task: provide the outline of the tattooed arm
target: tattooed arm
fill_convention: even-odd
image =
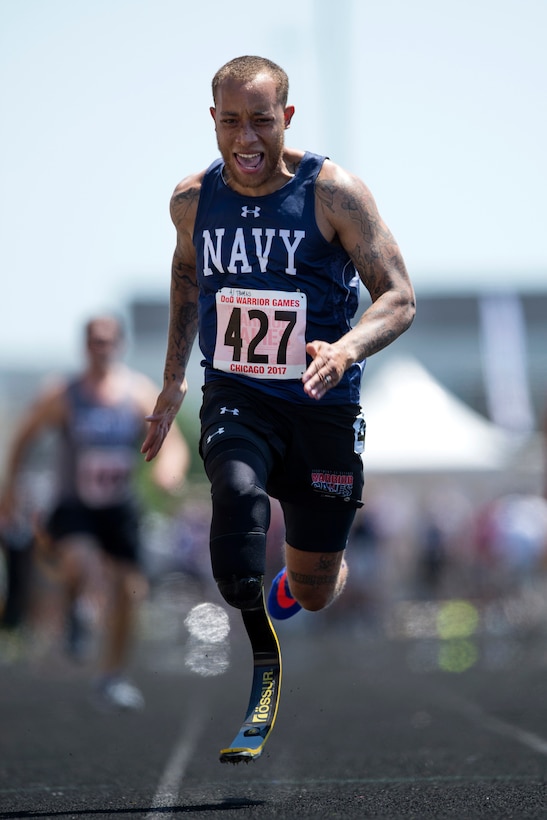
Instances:
[[[193,244],[192,237],[203,172],[187,178],[176,187],[170,205],[171,217],[175,226],[177,235],[176,246],[173,257],[170,296],[170,315],[163,385],[163,389],[158,397],[153,413],[146,418],[150,423],[150,428],[141,449],[146,461],[152,460],[157,454],[179,410],[187,391],[186,370],[198,327],[198,288],[196,274],[195,250]]]
[[[401,253],[393,236],[379,214],[374,198],[365,184],[330,161],[326,160],[316,183],[316,214],[318,226],[327,240],[333,242],[338,241],[347,251],[371,297],[373,303],[364,313],[355,327],[334,344],[318,341],[311,342],[306,348],[313,360],[303,377],[305,391],[311,396],[318,399],[331,387],[338,383],[344,373],[352,364],[376,353],[391,343],[409,327],[413,320],[415,312],[414,292]]]

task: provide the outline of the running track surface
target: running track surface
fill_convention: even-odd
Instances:
[[[173,817],[240,818],[438,818],[547,818],[547,629],[541,617],[527,626],[467,630],[443,639],[427,628],[438,614],[438,605],[421,603],[382,624],[368,625],[301,613],[294,620],[277,625],[284,661],[281,702],[276,726],[260,760],[237,766],[219,764],[218,753],[234,737],[246,709],[251,679],[250,654],[238,612],[230,611],[230,635],[210,642],[187,635],[182,625],[177,634],[143,635],[132,674],[146,696],[147,708],[140,714],[109,714],[98,711],[89,698],[89,669],[74,667],[57,652],[36,640],[14,646],[4,638],[0,648],[0,818],[144,818],[150,820]]]

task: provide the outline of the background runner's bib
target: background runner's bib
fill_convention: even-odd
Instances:
[[[221,288],[216,294],[217,330],[213,364],[216,369],[232,373],[240,373],[255,378],[300,379],[306,368],[305,336],[307,299],[305,293],[268,290]]]
[[[60,446],[60,463],[58,495],[62,498],[77,498],[88,506],[96,508],[107,507],[119,504],[131,496],[133,490],[132,479],[144,425],[140,410],[135,404],[128,386],[126,395],[114,404],[103,404],[87,390],[81,379],[75,379],[67,385],[68,419],[61,433]]]
[[[134,460],[133,451],[126,448],[95,448],[84,450],[78,453],[76,459],[76,487],[79,498],[90,507],[100,508],[120,503],[129,496],[131,488],[131,477]]]

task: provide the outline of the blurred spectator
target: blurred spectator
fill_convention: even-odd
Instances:
[[[346,614],[351,614],[362,620],[373,622],[377,617],[379,573],[378,538],[374,517],[370,515],[366,504],[356,515],[348,540],[348,558],[351,568],[340,609]]]
[[[547,405],[545,411],[543,418],[542,431],[541,429],[542,436],[543,458],[543,495],[547,500]]]
[[[385,605],[402,598],[407,598],[413,596],[416,565],[416,537],[418,529],[418,512],[415,499],[411,491],[401,482],[386,480],[369,493],[366,506],[370,521],[379,543],[378,550],[378,575],[381,594]]]
[[[34,523],[52,504],[51,489],[52,477],[50,471],[43,472],[30,465],[28,469],[20,470],[17,477],[16,504],[10,511],[9,518],[5,519],[0,527],[0,544],[5,562],[5,588],[2,596],[3,606],[0,606],[0,626],[9,630],[16,630],[23,625],[28,615],[31,601],[30,589],[33,572],[32,555],[35,538]]]
[[[7,527],[0,531],[0,544],[4,552],[5,568],[5,587],[4,600],[0,624],[9,629],[18,628],[23,622],[28,606],[31,551],[33,540],[33,534],[30,527],[17,524]]]
[[[511,572],[524,579],[528,577],[540,566],[547,542],[547,502],[541,497],[532,495],[510,494],[499,499],[492,505],[491,512],[493,520],[492,532],[494,553]]]
[[[450,587],[459,582],[459,570],[466,551],[464,542],[469,540],[468,534],[473,518],[473,513],[471,504],[457,484],[449,481],[441,481],[431,490],[427,492],[421,506],[419,518],[417,524],[418,529],[417,538],[418,583],[421,594],[427,597],[438,597],[456,592]]]
[[[433,516],[424,520],[422,528],[419,562],[420,580],[428,597],[432,595],[436,596],[439,592],[448,560],[446,538],[440,523]]]
[[[478,543],[483,563],[486,562],[491,585],[495,583],[497,594],[502,593],[531,580],[544,563],[547,544],[547,500],[538,495],[512,493],[497,498],[480,511],[478,518]]]
[[[140,513],[134,486],[135,469],[140,468],[139,447],[146,426],[145,417],[153,408],[157,391],[153,383],[118,360],[123,347],[123,326],[114,316],[97,316],[85,325],[86,363],[81,373],[48,389],[30,406],[16,430],[7,460],[5,484],[0,497],[0,524],[11,553],[16,532],[29,537],[27,516],[26,529],[20,526],[19,480],[27,455],[48,430],[57,432],[56,490],[53,506],[38,528],[39,542],[56,568],[66,599],[66,648],[75,659],[85,659],[95,620],[101,620],[103,639],[99,673],[95,682],[95,695],[101,705],[130,709],[141,708],[144,702],[141,692],[127,680],[126,670],[138,603],[147,588],[139,566]],[[186,442],[174,424],[167,440],[169,444],[152,468],[151,477],[162,490],[175,493],[183,483],[189,464],[189,452]]]

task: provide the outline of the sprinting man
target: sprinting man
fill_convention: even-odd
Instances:
[[[200,450],[211,486],[212,508],[210,546],[213,575],[226,602],[242,610],[253,607],[262,595],[266,538],[270,517],[269,495],[280,500],[286,530],[285,565],[274,581],[268,604],[271,616],[285,618],[301,609],[320,610],[337,598],[344,586],[348,570],[344,557],[349,531],[361,499],[363,484],[362,452],[366,427],[359,403],[361,378],[366,358],[384,349],[409,327],[415,314],[414,292],[397,243],[380,216],[367,185],[324,156],[284,147],[284,137],[296,110],[288,101],[288,76],[278,65],[262,57],[243,56],[226,63],[214,76],[212,86],[214,106],[210,108],[221,156],[205,170],[188,176],[176,187],[170,205],[177,236],[172,268],[170,323],[163,384],[142,449],[147,461],[157,456],[187,392],[186,367],[197,332],[205,369]],[[352,328],[361,282],[368,290],[372,303]]]

